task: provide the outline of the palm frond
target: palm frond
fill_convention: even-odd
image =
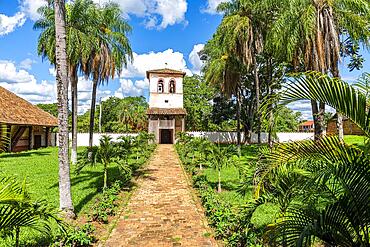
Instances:
[[[286,86],[286,89],[282,96],[281,100],[285,104],[295,101],[302,100],[314,100],[322,102],[336,109],[340,113],[348,117],[362,129],[367,136],[370,136],[370,109],[367,104],[368,100],[364,94],[349,84],[339,79],[334,78],[315,72],[308,72],[306,73],[297,75],[292,79],[290,84]]]

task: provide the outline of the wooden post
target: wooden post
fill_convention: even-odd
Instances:
[[[29,132],[28,137],[28,149],[31,150],[33,149],[32,140],[32,126],[29,126],[28,129]]]
[[[51,128],[47,127],[46,126],[45,140],[45,147],[48,147],[49,145],[49,129]]]
[[[12,151],[12,147],[11,132],[11,125],[7,125],[7,137],[9,142],[8,151],[10,152]]]

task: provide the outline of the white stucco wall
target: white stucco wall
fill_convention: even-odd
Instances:
[[[183,108],[183,78],[178,76],[170,77],[162,77],[155,74],[151,74],[149,80],[150,89],[149,102],[149,107],[162,108]],[[174,79],[176,83],[175,89],[177,91],[173,94],[169,94],[169,84],[171,79]],[[164,93],[158,93],[158,82],[161,78],[164,82]]]
[[[220,143],[237,143],[237,132],[186,132],[195,137],[207,137],[210,141]],[[277,133],[278,138],[277,142],[286,142],[304,140],[313,139],[314,135],[313,133],[308,133],[295,132],[291,133]],[[121,133],[123,134],[101,133],[96,133],[93,137],[93,145],[99,145],[99,141],[102,135],[107,135],[111,136],[116,141],[118,137],[123,136],[135,136],[138,134]],[[78,133],[78,146],[88,146],[89,142],[89,133]],[[261,133],[261,137],[262,143],[267,143],[267,133]],[[252,142],[257,144],[257,135],[253,133],[252,138]],[[52,143],[54,144],[55,137],[52,137]],[[69,136],[71,142],[71,133]],[[242,135],[242,141],[243,139],[243,132]]]

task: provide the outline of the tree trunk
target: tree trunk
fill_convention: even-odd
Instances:
[[[107,165],[105,164],[104,164],[104,188],[107,188],[107,175],[108,177],[107,171],[108,173],[107,169]]]
[[[60,209],[65,213],[65,217],[70,218],[74,217],[71,192],[70,173],[70,169],[68,157],[68,76],[67,59],[66,46],[65,1],[61,0],[54,0],[55,18],[56,46],[56,71],[58,110],[58,121],[59,141],[58,145],[59,147],[58,151],[59,167],[59,185]]]
[[[89,136],[89,148],[91,151],[93,144],[93,139],[95,114],[96,101],[97,89],[98,84],[98,80],[99,79],[95,78],[93,80],[93,86],[91,103],[90,116]],[[89,151],[89,159],[92,154],[92,153],[93,152]]]
[[[274,128],[274,122],[273,105],[271,102],[269,105],[269,116],[268,135],[268,144],[270,148],[271,150],[273,146],[273,141],[272,136]],[[271,57],[269,57],[267,62],[268,70],[268,94],[271,100],[273,92],[272,85],[272,79],[273,75],[272,68],[272,64]]]
[[[241,132],[240,119],[241,113],[240,115],[241,107],[240,100],[240,96],[239,87],[237,90],[237,122],[237,142],[238,156],[242,155],[241,154]]]
[[[337,124],[336,122],[338,133],[338,137],[341,142],[345,141],[344,140],[344,136],[343,121],[343,115],[337,111],[336,113],[337,115]],[[339,69],[335,68],[337,69],[334,69],[333,76],[336,78],[340,79]]]
[[[71,163],[76,165],[77,161],[77,118],[78,109],[77,111],[78,103],[77,93],[78,94],[77,88],[78,80],[77,71],[77,67],[73,66],[70,70],[71,91],[72,103],[72,142],[71,159]]]
[[[258,142],[260,145],[261,141],[261,120],[259,111],[260,107],[260,87],[258,73],[258,67],[255,55],[253,56],[254,72],[255,87],[256,99],[256,105],[257,123],[257,136]]]
[[[222,192],[221,183],[221,173],[219,169],[218,172],[218,193],[221,193]]]

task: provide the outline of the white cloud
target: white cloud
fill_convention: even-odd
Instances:
[[[122,11],[126,17],[130,14],[145,18],[144,24],[148,28],[152,28],[156,27],[159,29],[163,29],[169,26],[181,23],[185,23],[186,25],[185,14],[187,11],[187,0],[112,0],[120,5]],[[110,0],[93,0],[97,3],[106,3],[112,1]]]
[[[149,82],[146,80],[138,80],[134,82],[132,80],[128,79],[120,79],[120,86],[116,91],[114,95],[116,97],[123,98],[129,96],[139,96],[143,95],[144,91],[149,88]]]
[[[193,74],[187,69],[186,62],[183,54],[179,52],[174,52],[171,48],[162,52],[151,52],[143,54],[138,54],[134,53],[133,55],[134,57],[133,64],[129,64],[127,69],[124,69],[121,76],[123,78],[131,78],[138,77],[145,78],[147,70],[158,69],[166,67],[173,69],[185,71],[189,75]]]
[[[14,31],[16,29],[14,28],[20,27],[25,23],[26,19],[25,14],[21,12],[19,12],[12,16],[10,17],[3,14],[0,14],[0,36],[8,34]]]
[[[20,62],[20,66],[18,66],[22,69],[31,70],[32,68],[32,64],[36,63],[37,62],[29,58],[27,58],[25,59]]]
[[[37,82],[36,78],[25,70],[19,70],[13,62],[4,60],[0,62],[0,85],[9,90],[15,93],[21,97],[33,103],[50,103],[55,102],[56,98],[56,88],[54,84],[47,81],[41,81],[41,83]]]
[[[27,71],[22,69],[18,70],[13,62],[4,60],[0,60],[0,82],[5,82],[10,84],[17,83],[25,83],[33,81],[36,81],[35,77],[27,72]]]
[[[30,19],[34,21],[40,18],[40,16],[37,11],[40,7],[44,6],[48,3],[47,2],[46,0],[21,0],[21,9]]]
[[[208,0],[207,4],[205,8],[201,10],[202,12],[212,14],[217,14],[217,7],[223,2],[229,2],[232,0]]]
[[[192,72],[199,75],[201,72],[202,68],[204,64],[204,62],[200,60],[199,52],[203,50],[204,48],[204,44],[196,44],[198,45],[194,45],[192,52],[189,55],[189,60],[192,66]]]

